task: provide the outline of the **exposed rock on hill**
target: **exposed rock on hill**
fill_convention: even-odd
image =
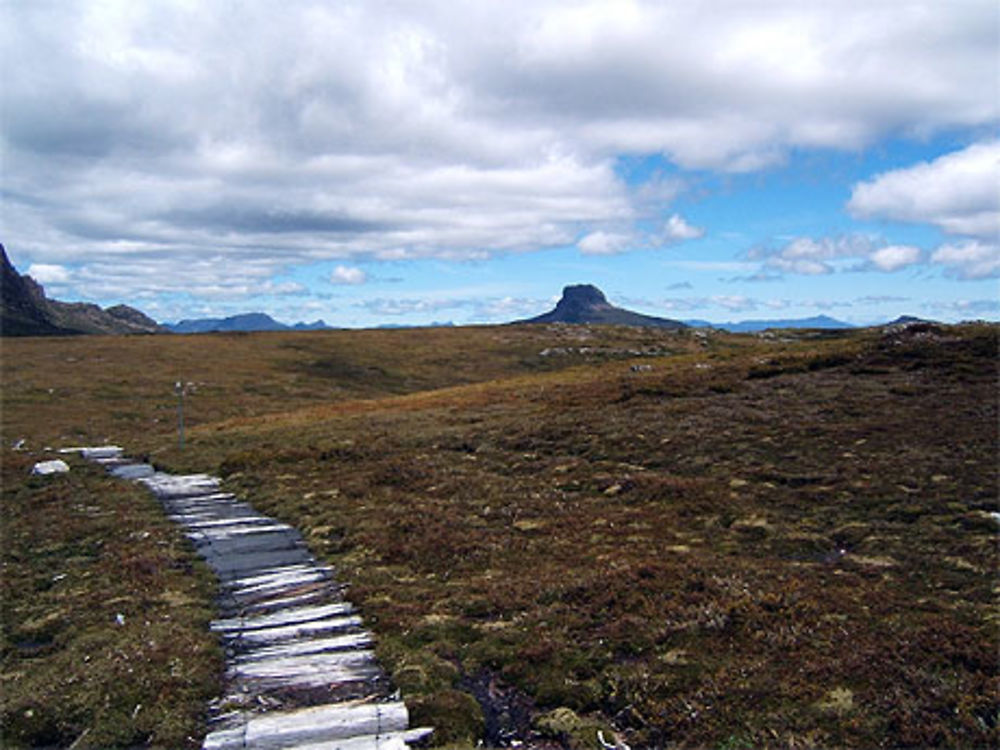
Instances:
[[[29,276],[19,274],[10,261],[1,243],[2,261],[2,286],[0,292],[0,336],[27,336],[99,334],[164,333],[165,329],[140,311],[125,305],[118,305],[105,309],[91,303],[69,303],[48,299],[42,286]]]
[[[75,332],[63,329],[50,321],[40,303],[44,303],[44,293],[39,285],[29,277],[19,275],[10,262],[4,248],[0,244],[0,255],[2,255],[2,276],[0,290],[0,334],[7,336],[18,336],[65,335]]]
[[[520,322],[531,323],[584,323],[671,328],[686,328],[685,324],[680,321],[645,315],[611,305],[601,290],[591,284],[568,286],[564,288],[562,297],[551,312]]]

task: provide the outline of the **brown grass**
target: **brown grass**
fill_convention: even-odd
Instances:
[[[260,508],[302,527],[317,553],[335,562],[379,637],[379,652],[421,720],[442,726],[438,741],[522,739],[537,746],[594,747],[597,727],[619,732],[635,747],[982,747],[998,740],[996,574],[997,455],[996,326],[968,326],[776,339],[719,335],[708,338],[621,329],[520,327],[354,334],[309,339],[309,350],[281,347],[282,336],[254,337],[258,380],[279,385],[294,372],[304,389],[323,373],[262,352],[295,352],[307,359],[356,335],[351,362],[383,363],[392,379],[362,377],[342,363],[330,379],[340,390],[332,396],[256,395],[260,416],[226,413],[225,396],[238,390],[236,376],[217,369],[218,394],[204,407],[222,419],[193,429],[184,455],[169,447],[169,432],[137,439],[170,466],[220,471]],[[539,357],[546,347],[580,347],[579,336],[603,351]],[[645,345],[661,356],[628,357]],[[653,365],[650,371],[631,372],[631,361]]]
[[[208,574],[194,560],[178,530],[165,520],[148,492],[104,476],[98,468],[76,463],[68,475],[29,478],[33,457],[5,450],[3,457],[2,531],[3,561],[0,660],[0,728],[4,748],[36,747],[112,748],[141,746],[172,749],[200,746],[207,701],[217,694],[221,657],[207,627],[213,586]]]

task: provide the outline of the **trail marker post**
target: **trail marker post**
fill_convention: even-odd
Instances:
[[[175,392],[178,398],[178,448],[182,451],[184,447],[184,399],[186,388],[182,381],[175,382]]]

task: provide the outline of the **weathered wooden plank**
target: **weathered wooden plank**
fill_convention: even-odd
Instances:
[[[121,447],[113,445],[107,445],[105,446],[85,447],[78,449],[81,455],[85,459],[95,461],[105,459],[118,458],[124,453]]]
[[[251,509],[250,504],[245,501],[238,498],[232,493],[220,491],[216,488],[203,494],[197,495],[187,495],[174,498],[160,498],[164,505],[170,507],[199,507],[225,501],[229,501]]]
[[[219,730],[208,735],[203,745],[204,750],[236,750],[246,748],[257,750],[283,750],[307,743],[329,742],[359,736],[381,735],[407,730],[408,714],[403,702],[386,703],[338,704],[312,707],[290,712],[273,712],[249,718],[242,727]]]
[[[157,473],[152,476],[139,480],[148,487],[158,498],[167,499],[204,495],[218,490],[220,479],[204,474],[182,475],[172,475],[161,473]]]
[[[109,473],[114,477],[127,480],[134,480],[151,476],[156,472],[151,465],[140,463],[125,463],[111,468]]]
[[[293,548],[273,550],[242,551],[238,550],[216,554],[211,547],[205,547],[199,552],[223,584],[230,580],[241,578],[256,572],[261,573],[272,570],[276,567],[284,567],[301,564],[308,565],[313,559],[308,550],[301,548]]]
[[[241,502],[219,500],[211,503],[186,504],[164,504],[166,512],[175,517],[183,517],[187,516],[196,517],[196,520],[222,520],[249,517],[265,518],[248,506]]]
[[[212,492],[207,494],[192,496],[187,496],[171,499],[160,499],[164,506],[171,510],[189,509],[194,510],[205,510],[217,507],[239,507],[252,510],[252,506],[230,493],[222,492]]]
[[[224,521],[190,530],[185,534],[192,538],[209,542],[214,542],[246,536],[282,533],[293,537],[297,540],[301,540],[301,535],[293,528],[285,524],[264,519],[247,522],[242,519],[234,521]]]
[[[301,623],[258,630],[242,631],[226,634],[225,637],[242,645],[259,644],[275,644],[301,638],[308,638],[348,631],[362,626],[361,616],[356,615],[349,615],[340,617],[333,617]]]
[[[250,682],[258,691],[282,687],[300,687],[304,688],[319,687],[341,683],[367,681],[381,673],[370,650],[357,650],[275,657],[233,664],[227,671],[227,677],[234,686],[241,687]]]
[[[307,606],[290,608],[271,614],[246,617],[237,617],[214,620],[211,624],[211,630],[223,633],[258,630],[314,621],[352,614],[355,612],[353,605],[346,602],[335,602],[317,606]]]
[[[319,582],[304,584],[297,587],[287,594],[262,599],[253,603],[245,604],[241,610],[245,615],[270,613],[286,608],[302,606],[339,599],[342,587],[329,579]]]
[[[272,519],[261,516],[248,508],[233,507],[229,508],[217,508],[205,510],[173,512],[168,510],[168,517],[173,521],[187,528],[195,530],[206,524],[229,524],[259,522],[273,523]]]
[[[279,552],[284,551],[305,550],[304,544],[297,535],[292,536],[285,532],[273,532],[253,535],[242,535],[234,537],[217,539],[207,538],[197,535],[189,536],[199,554],[207,559],[212,557],[245,555],[253,553]],[[307,554],[306,561],[311,559]]]
[[[273,523],[269,525],[259,524],[232,524],[194,530],[190,530],[185,534],[197,543],[202,544],[215,544],[270,541],[276,549],[285,544],[302,544],[302,537],[296,530],[284,524]]]
[[[250,529],[260,526],[285,526],[271,518],[251,512],[247,515],[228,518],[218,518],[203,520],[193,520],[189,523],[182,524],[192,532],[209,531],[216,529],[239,529],[243,528]]]
[[[240,664],[274,658],[282,658],[327,652],[364,649],[372,646],[374,639],[370,633],[363,631],[327,637],[319,637],[306,640],[296,640],[272,646],[258,646],[245,653],[238,653],[233,656],[234,664]]]
[[[298,744],[294,746],[295,750],[405,750],[407,743],[416,743],[426,738],[433,733],[433,728],[419,728],[398,732],[392,732],[375,735],[367,735],[316,743]]]
[[[228,493],[217,492],[198,496],[188,496],[172,499],[159,498],[166,510],[171,513],[188,513],[218,511],[224,511],[236,509],[246,510],[256,514],[252,506]]]
[[[294,565],[271,573],[250,576],[229,581],[224,585],[227,594],[235,599],[258,599],[264,597],[269,597],[279,593],[292,591],[302,584],[327,580],[331,577],[329,569],[304,565]]]

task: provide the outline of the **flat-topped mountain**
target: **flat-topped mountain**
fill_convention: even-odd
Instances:
[[[565,286],[562,297],[552,311],[528,320],[520,321],[526,323],[584,323],[671,328],[683,328],[687,327],[684,323],[674,320],[645,315],[614,306],[608,302],[603,292],[595,286],[587,284]]]
[[[43,287],[29,276],[19,274],[10,261],[2,244],[0,244],[2,259],[2,285],[0,289],[0,336],[31,336],[97,334],[160,333],[166,330],[140,311],[126,305],[118,305],[104,309],[92,303],[68,303],[47,298]]]

